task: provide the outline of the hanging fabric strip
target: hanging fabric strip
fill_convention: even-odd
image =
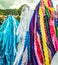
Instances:
[[[38,65],[35,54],[34,45],[34,30],[35,18],[35,12],[36,12],[35,10],[31,20],[30,25],[30,51],[31,55],[30,53],[31,57],[31,65]]]
[[[54,23],[54,11],[50,10],[49,9],[50,13],[50,20],[49,20],[50,32],[53,43],[54,47],[57,52],[58,49],[58,40],[57,40],[55,28]],[[51,0],[48,0],[48,3],[49,7],[52,7],[52,5],[50,1]]]
[[[46,16],[44,16],[45,23],[46,29],[46,33],[48,36],[47,35],[48,39],[48,43],[47,41],[48,45],[48,46],[52,54],[52,58],[54,56],[55,52],[55,50],[53,44],[52,39],[50,35],[50,30],[49,25],[48,21],[49,23],[49,17],[50,19],[49,15],[50,17],[49,13],[50,14],[47,8],[45,6],[45,10]]]
[[[55,23],[54,21],[55,26],[56,36],[55,34],[55,39],[54,44],[55,42],[56,51],[58,51],[58,23],[57,18],[54,18]]]
[[[55,17],[54,20],[55,25],[56,35],[58,41],[58,18]]]
[[[40,20],[40,24],[42,35],[43,47],[45,59],[45,63],[46,65],[50,65],[49,62],[49,61],[48,48],[46,42],[47,42],[46,39],[45,31],[44,26],[44,22],[42,10],[42,9],[41,5],[39,10]]]
[[[48,9],[50,13],[50,17],[51,15],[54,20],[54,11]],[[52,0],[48,0],[48,6],[51,8],[53,8],[51,1]]]
[[[54,8],[48,6],[48,0],[44,0],[44,3],[47,8],[52,11],[54,11]]]
[[[4,19],[4,23],[1,25],[0,32],[0,65],[13,65],[17,52],[17,44],[18,46],[17,39],[18,35],[16,35],[17,30],[19,23],[12,15],[8,15],[6,19],[5,21]]]
[[[43,56],[41,44],[40,40],[40,36],[38,32],[39,26],[38,28],[39,24],[38,21],[39,23],[39,18],[38,11],[40,6],[40,2],[36,8],[36,14],[35,21],[35,25],[34,29],[35,27],[34,32],[34,42],[35,40],[34,44],[35,48],[35,52],[37,59],[38,65],[43,65]],[[40,30],[39,31],[40,33]]]

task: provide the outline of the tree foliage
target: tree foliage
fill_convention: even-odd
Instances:
[[[4,10],[0,9],[0,15],[11,15],[9,14],[14,15],[18,15],[18,13],[17,9],[8,9]]]

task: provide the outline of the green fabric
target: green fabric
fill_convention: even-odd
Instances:
[[[58,38],[58,27],[56,26],[55,25],[56,34],[57,40]]]
[[[48,17],[49,20],[50,18],[50,14],[48,9],[45,5],[45,12]]]

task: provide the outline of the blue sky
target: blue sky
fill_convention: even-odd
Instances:
[[[33,9],[34,9],[36,5],[37,5],[40,0],[0,0],[0,9],[5,9],[14,8],[18,9],[22,4],[26,4],[30,6],[32,10]],[[52,0],[54,5],[55,5],[54,8],[56,7],[56,4],[58,4],[58,0]]]

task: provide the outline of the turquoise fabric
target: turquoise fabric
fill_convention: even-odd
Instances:
[[[17,43],[18,45],[17,39],[18,35],[16,35],[17,28],[19,24],[19,22],[11,15],[9,15],[6,19],[2,25],[0,25],[0,65],[13,65],[13,61],[14,62],[17,50]]]

